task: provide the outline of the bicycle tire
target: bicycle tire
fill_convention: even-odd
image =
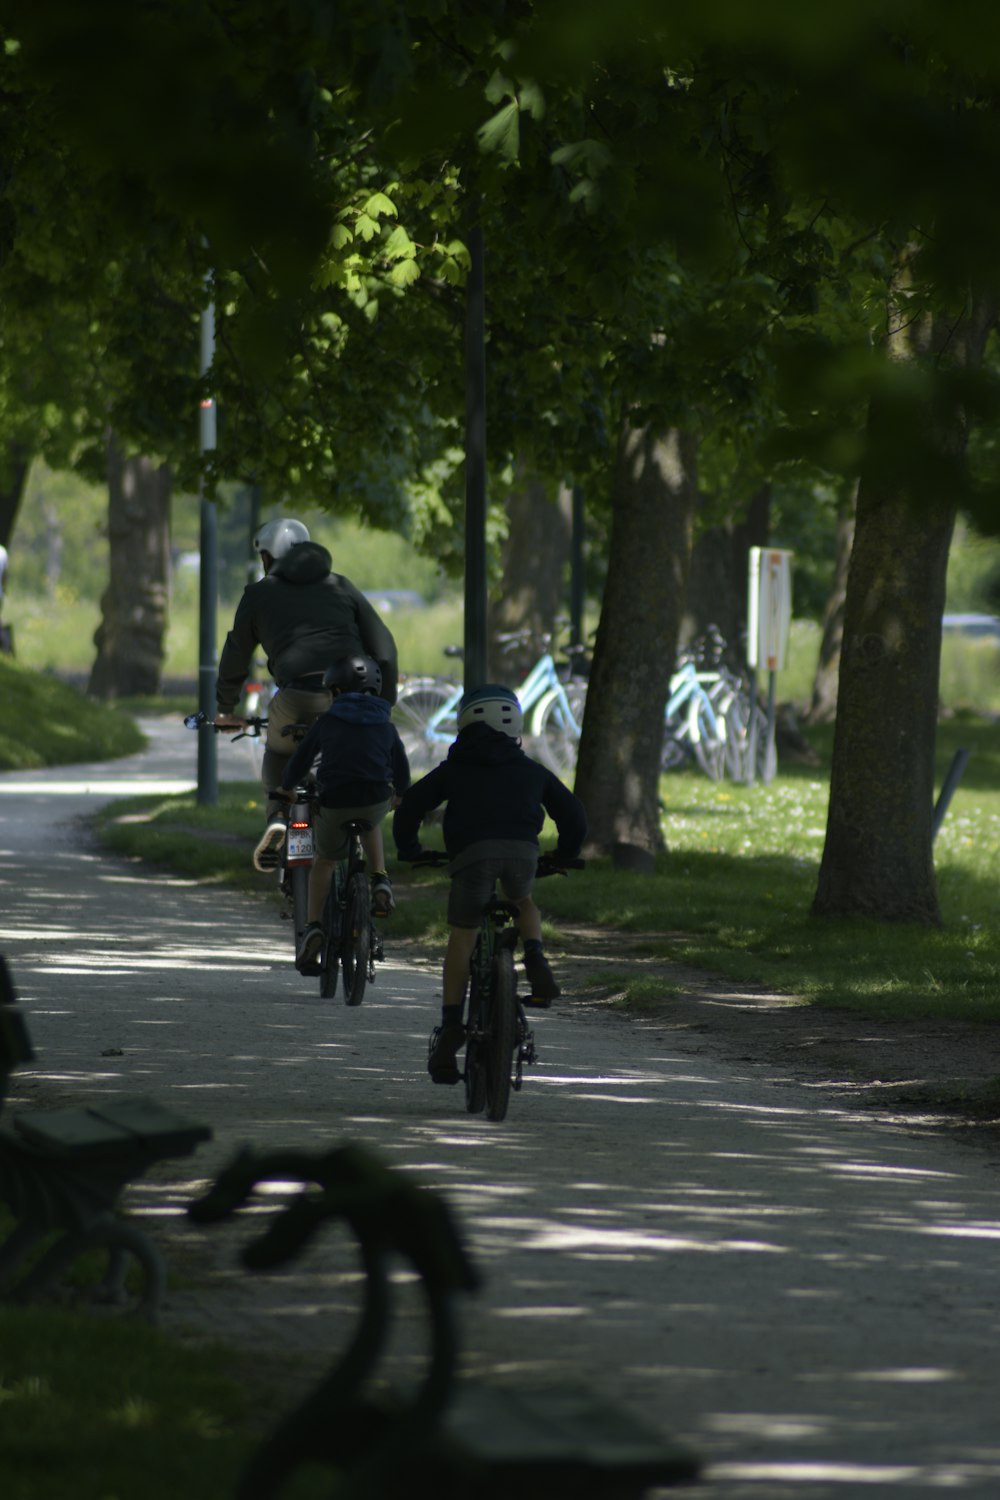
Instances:
[[[725,767],[725,742],[719,735],[713,713],[704,701],[698,700],[692,706],[692,724],[691,743],[698,766],[709,779],[715,781],[722,779]]]
[[[368,976],[371,935],[371,901],[369,884],[364,871],[351,876],[348,883],[341,943],[341,963],[344,981],[344,998],[346,1006],[355,1007],[362,1003]]]
[[[736,692],[724,708],[726,732],[726,771],[735,783],[742,783],[746,780],[748,761],[748,737],[750,713],[750,702],[744,693]]]
[[[287,872],[290,885],[295,955],[299,954],[308,920],[308,895],[310,867],[303,865],[294,867]]]
[[[468,1014],[467,1039],[465,1053],[464,1078],[466,1105],[467,1112],[471,1114],[482,1113],[486,1104],[485,1052],[479,1039],[482,1031],[482,1010],[478,969],[479,953],[478,947],[472,962]]]
[[[485,1066],[486,1114],[491,1121],[502,1121],[506,1116],[510,1095],[514,1050],[517,1037],[517,1009],[516,980],[513,956],[509,948],[501,947],[495,952],[491,970],[491,981],[486,1020]]]
[[[392,713],[392,718],[403,742],[412,772],[417,775],[425,773],[444,758],[448,743],[456,736],[457,728],[455,713],[450,713],[431,729],[430,722],[455,696],[458,687],[446,681],[428,678],[417,680],[400,688]]]
[[[541,701],[532,719],[532,732],[535,737],[539,759],[561,779],[575,771],[586,698],[586,684],[577,680],[570,680],[558,689],[552,689]]]
[[[335,867],[334,876],[323,914],[324,942],[321,957],[320,992],[322,999],[333,999],[336,994],[340,962],[339,948],[340,944],[340,871]]]

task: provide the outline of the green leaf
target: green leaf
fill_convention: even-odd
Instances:
[[[356,221],[356,231],[364,241],[370,241],[378,234],[380,226],[377,221],[362,211]]]
[[[519,101],[521,109],[535,119],[542,119],[545,115],[545,100],[543,91],[540,85],[532,81],[528,81],[523,84],[519,94]]]
[[[413,284],[421,275],[420,269],[415,259],[405,259],[396,263],[388,273],[388,280],[393,285],[403,287]]]
[[[340,223],[333,225],[331,240],[332,245],[335,250],[341,250],[347,245],[353,242],[353,233],[347,225]]]
[[[377,192],[368,198],[361,213],[377,220],[380,216],[396,216],[397,211],[393,202],[383,192]]]
[[[516,91],[512,80],[497,69],[490,78],[486,86],[485,93],[487,100],[495,105],[504,99],[508,99],[514,96]]]
[[[390,259],[412,259],[416,253],[416,248],[407,231],[402,225],[397,225],[389,236],[383,248],[383,254]]]
[[[506,105],[481,127],[477,133],[477,139],[483,153],[498,155],[508,162],[516,161],[519,150],[519,106],[515,101]]]

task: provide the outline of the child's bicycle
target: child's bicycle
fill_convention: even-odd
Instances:
[[[335,864],[330,891],[323,914],[324,941],[320,959],[320,993],[323,998],[333,998],[336,993],[339,971],[343,972],[344,1001],[347,1006],[359,1006],[363,1000],[366,984],[375,980],[375,965],[384,955],[382,935],[373,916],[370,885],[361,837],[372,825],[363,820],[352,820],[342,825],[350,838],[347,857]]]
[[[518,997],[514,953],[518,941],[517,906],[494,893],[481,921],[479,936],[471,958],[465,1017],[466,1029],[464,1082],[467,1113],[484,1113],[492,1121],[501,1121],[506,1117],[511,1089],[521,1090],[524,1066],[537,1061],[533,1032],[528,1023],[524,999]],[[566,873],[567,868],[583,868],[583,860],[557,864],[544,853],[539,860],[535,878]],[[448,863],[448,856],[439,851],[426,851],[413,862],[414,866],[438,866]],[[429,1050],[433,1047],[437,1032],[430,1037]]]

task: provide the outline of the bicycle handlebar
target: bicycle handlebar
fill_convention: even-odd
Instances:
[[[184,717],[184,724],[186,728],[196,730],[210,728],[216,733],[226,733],[231,726],[224,726],[216,724],[200,709],[197,713]],[[268,724],[268,718],[255,716],[244,720],[246,727],[231,737],[233,742],[244,737],[259,737]]]

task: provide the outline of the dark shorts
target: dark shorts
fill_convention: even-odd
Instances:
[[[349,838],[342,825],[347,822],[360,820],[368,822],[373,828],[378,827],[388,812],[391,804],[388,800],[367,806],[337,808],[322,806],[318,809],[315,825],[317,854],[321,859],[338,860],[346,857],[349,846]]]
[[[514,849],[501,847],[494,853],[486,846],[477,846],[475,851],[465,851],[476,856],[467,861],[460,858],[457,869],[453,868],[447,911],[449,925],[466,928],[477,928],[497,885],[506,899],[516,902],[531,896],[537,862],[537,851],[529,845],[517,845]]]

